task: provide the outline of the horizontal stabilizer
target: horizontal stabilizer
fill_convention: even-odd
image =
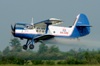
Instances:
[[[78,25],[76,26],[80,26],[83,27],[81,26],[86,27],[93,27],[91,25],[87,25],[83,24],[84,25],[80,24],[82,25]]]

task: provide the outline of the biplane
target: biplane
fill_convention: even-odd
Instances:
[[[85,36],[89,34],[90,32],[90,27],[91,27],[88,20],[87,16],[84,14],[79,14],[76,18],[73,25],[68,27],[57,26],[62,23],[63,23],[63,21],[59,19],[55,18],[51,18],[46,20],[35,23],[33,23],[33,19],[32,18],[32,22],[31,24],[21,23],[22,22],[18,23],[14,23],[16,24],[13,26],[11,24],[12,34],[14,37],[17,37],[21,39],[27,39],[27,41],[25,45],[23,45],[23,49],[26,50],[27,50],[28,46],[30,50],[31,49],[35,48],[34,47],[34,44],[38,42],[42,42],[48,40],[58,37],[59,38],[77,38]]]

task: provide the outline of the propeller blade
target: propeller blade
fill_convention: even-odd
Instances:
[[[16,23],[14,26],[14,33],[16,28]]]
[[[15,35],[15,33],[16,23],[13,27],[11,24],[12,34]]]
[[[12,25],[11,26],[12,31],[14,31],[14,29]]]

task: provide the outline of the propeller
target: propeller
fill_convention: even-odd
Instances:
[[[11,24],[12,34],[15,35],[15,33],[16,23],[13,27]]]
[[[11,26],[12,31],[14,31],[14,29],[12,25]]]

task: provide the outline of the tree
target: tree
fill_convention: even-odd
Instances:
[[[8,45],[3,51],[3,55],[7,55],[10,51],[10,49]]]
[[[0,60],[2,56],[2,52],[0,50]]]
[[[51,53],[52,52],[56,52],[56,53],[60,52],[59,48],[54,45],[52,45],[49,49],[48,51]]]
[[[11,43],[12,51],[14,51],[15,53],[15,51],[19,52],[22,51],[21,44],[19,40],[17,39],[19,38],[15,38],[11,39],[10,45]]]
[[[48,46],[47,46],[44,44],[40,44],[39,47],[38,53],[41,53],[39,54],[46,52],[48,50]]]

